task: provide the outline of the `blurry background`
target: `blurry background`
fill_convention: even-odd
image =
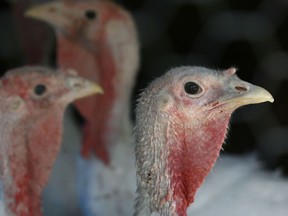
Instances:
[[[261,86],[271,92],[275,99],[274,104],[264,104],[242,108],[233,116],[230,132],[222,154],[239,154],[235,157],[224,157],[222,163],[226,165],[229,179],[245,170],[253,170],[256,166],[263,178],[275,178],[275,182],[279,181],[279,175],[288,176],[288,54],[288,1],[284,0],[189,0],[118,0],[117,2],[130,11],[134,17],[138,27],[141,46],[141,67],[137,80],[132,106],[135,107],[135,100],[141,89],[145,88],[150,81],[159,76],[172,67],[183,65],[195,65],[223,69],[233,66],[239,68],[238,74],[240,78]],[[55,40],[51,29],[45,24],[22,17],[24,9],[36,3],[45,2],[44,0],[0,0],[0,70],[2,74],[8,69],[26,64],[41,64],[55,66]],[[274,185],[266,182],[262,188],[251,193],[256,193]],[[251,153],[259,159],[262,163],[256,163],[251,158]],[[212,175],[221,175],[217,165]],[[241,164],[235,169],[228,166],[232,163]],[[288,180],[281,180],[281,184],[288,188]],[[199,203],[204,206],[205,198],[199,198]],[[232,158],[242,158],[242,164]],[[253,185],[257,185],[259,181],[257,176]],[[245,211],[239,215],[249,215]],[[287,215],[279,213],[272,212],[276,215]],[[221,187],[217,182],[213,186]],[[205,215],[216,215],[212,212]],[[204,215],[198,211],[197,215]],[[268,193],[267,197],[274,196]],[[210,188],[204,187],[203,191]],[[225,215],[237,215],[231,213]]]
[[[234,66],[239,68],[238,75],[243,79],[264,87],[271,92],[275,99],[275,103],[256,106],[245,107],[238,111],[234,116],[228,141],[224,148],[227,153],[235,153],[244,154],[256,148],[259,156],[269,168],[281,167],[284,173],[288,174],[288,132],[287,128],[288,122],[288,88],[287,84],[288,72],[288,1],[282,0],[243,0],[239,1],[227,0],[156,0],[136,1],[122,0],[121,3],[132,11],[138,25],[142,48],[142,65],[138,79],[136,93],[146,86],[148,82],[174,66],[185,65],[198,65],[222,69]]]

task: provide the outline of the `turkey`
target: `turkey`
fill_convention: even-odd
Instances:
[[[201,67],[187,67],[174,68],[153,82],[149,86],[141,95],[136,110],[136,154],[137,176],[137,191],[138,195],[135,210],[135,216],[161,215],[170,216],[185,216],[188,207],[193,201],[196,192],[213,166],[218,156],[226,135],[229,122],[232,112],[240,106],[268,101],[273,102],[274,100],[270,93],[264,89],[241,80],[236,75],[236,69],[232,68],[222,71],[217,71]]]
[[[75,103],[77,109],[85,120],[83,132],[83,143],[78,166],[78,176],[80,201],[84,215],[99,215],[106,216],[121,215],[125,216],[133,214],[133,201],[135,197],[136,184],[135,175],[134,147],[131,133],[132,129],[129,117],[130,109],[130,98],[139,62],[139,48],[136,30],[132,17],[123,9],[110,1],[99,1],[75,1],[55,2],[33,7],[26,12],[27,16],[47,22],[54,28],[57,38],[57,51],[58,65],[63,68],[67,67],[76,69],[82,76],[100,83],[105,92],[105,96],[96,96],[81,100]]]
[[[101,88],[95,84],[87,80],[74,75],[70,75],[70,72],[61,70],[56,73],[52,70],[40,67],[23,67],[8,71],[2,79],[0,93],[1,100],[0,109],[0,157],[1,161],[0,165],[1,181],[4,200],[5,212],[1,215],[18,216],[41,216],[42,212],[41,197],[43,189],[47,182],[55,159],[58,153],[60,147],[63,128],[62,123],[64,111],[67,105],[76,99],[96,93],[102,92]]]

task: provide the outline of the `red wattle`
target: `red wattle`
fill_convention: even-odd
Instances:
[[[194,200],[196,192],[215,163],[220,151],[225,138],[230,115],[221,119],[213,120],[207,124],[199,126],[202,130],[198,130],[186,128],[182,129],[176,128],[173,130],[177,132],[178,136],[177,139],[168,139],[173,141],[173,143],[169,143],[170,149],[169,160],[170,186],[170,190],[173,191],[173,199],[176,203],[176,212],[181,216],[186,216],[187,208]]]

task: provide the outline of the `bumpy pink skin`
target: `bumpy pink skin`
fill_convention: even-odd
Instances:
[[[167,137],[169,141],[167,143],[170,153],[168,157],[169,162],[169,172],[171,184],[171,197],[166,197],[167,200],[174,199],[176,206],[175,211],[179,215],[186,215],[187,207],[194,201],[194,197],[198,189],[213,166],[219,154],[226,133],[230,115],[228,114],[223,115],[221,119],[213,119],[207,122],[203,125],[197,125],[206,133],[190,133],[198,129],[195,128],[183,127],[183,122],[178,122],[182,125],[175,125],[171,126],[169,134]],[[179,131],[179,134],[172,139],[171,134],[175,131]],[[180,152],[179,149],[183,149]]]
[[[62,121],[65,108],[70,100],[62,100],[69,91],[64,84],[64,74],[37,67],[25,67],[9,71],[1,81],[1,88],[0,95],[1,99],[0,110],[0,139],[1,177],[4,186],[6,210],[9,215],[14,216],[42,216],[41,201],[41,194],[50,174],[54,162],[60,147],[62,131]],[[34,89],[37,84],[45,84],[47,88],[47,92],[42,96],[35,96]]]
[[[216,71],[200,67],[181,67],[173,69],[153,82],[149,86],[142,94],[136,110],[136,156],[138,193],[135,216],[148,215],[185,216],[188,207],[194,200],[195,194],[216,161],[225,138],[231,114],[238,107],[246,103],[239,104],[232,102],[225,103],[232,98],[237,98],[249,93],[249,86],[253,89],[252,85],[239,79],[235,74],[236,70],[232,68],[225,71]],[[187,94],[184,89],[185,83],[193,81],[199,84],[202,90],[199,94],[193,95]]]
[[[86,1],[75,3],[69,3],[65,5],[69,11],[76,11],[84,16],[76,18],[69,28],[61,27],[57,29],[57,45],[58,65],[64,68],[73,68],[80,72],[81,76],[98,82],[104,89],[105,95],[97,95],[77,101],[75,104],[78,110],[85,120],[82,153],[86,159],[93,153],[105,163],[109,164],[109,146],[114,144],[113,136],[119,138],[121,133],[121,128],[125,127],[129,118],[129,100],[134,81],[135,76],[138,66],[138,45],[136,32],[132,18],[120,7],[108,1]],[[88,20],[84,15],[86,10],[91,10],[96,12],[97,16],[95,20]],[[113,112],[118,109],[119,114],[114,115]],[[126,117],[121,120],[121,115]],[[111,32],[112,27],[114,32]]]
[[[47,113],[41,113],[46,117],[39,117],[42,119],[34,121],[35,116],[28,116],[17,124],[11,132],[9,140],[11,142],[5,144],[10,146],[7,153],[9,168],[11,176],[11,181],[5,189],[6,199],[8,202],[7,207],[13,215],[26,216],[38,216],[42,215],[41,202],[41,195],[44,187],[47,183],[50,173],[61,144],[62,127],[63,111],[59,110],[55,111],[47,111]]]

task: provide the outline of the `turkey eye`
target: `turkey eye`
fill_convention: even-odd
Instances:
[[[193,82],[189,82],[185,83],[184,89],[186,93],[193,95],[200,93],[202,90],[201,88],[197,83]]]
[[[37,85],[34,89],[34,93],[38,96],[39,96],[43,95],[46,91],[46,86],[42,84]]]
[[[87,19],[92,20],[96,18],[96,12],[92,10],[89,10],[85,12],[85,15]]]

